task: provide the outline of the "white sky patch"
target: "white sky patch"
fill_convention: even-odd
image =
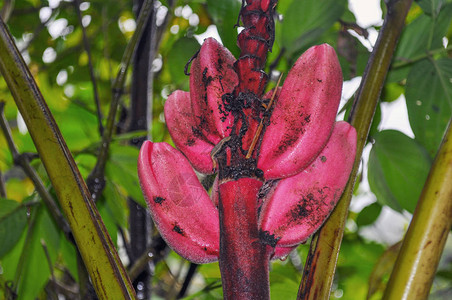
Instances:
[[[409,213],[401,214],[397,212],[386,206],[383,206],[381,213],[376,222],[372,225],[363,227],[360,231],[360,235],[368,239],[382,243],[388,245],[392,245],[396,243],[402,239],[411,218],[411,216]]]
[[[383,20],[382,19],[382,11],[380,5],[380,0],[349,0],[349,8],[354,14],[356,18],[356,23],[361,27],[365,28],[376,25],[382,25]]]
[[[356,18],[356,23],[360,26],[368,29],[369,36],[367,40],[362,37],[358,35],[353,31],[350,31],[351,34],[355,36],[370,50],[372,50],[378,36],[378,32],[374,29],[370,27],[375,26],[379,26],[383,24],[382,13],[379,0],[368,0],[364,1],[360,0],[349,0],[349,8],[354,14]]]
[[[66,84],[64,88],[64,95],[70,98],[73,96],[74,96],[75,92],[75,87],[71,84]]]
[[[136,23],[134,19],[130,18],[127,19],[121,18],[118,20],[118,24],[120,29],[122,33],[132,32],[135,31],[136,27]]]
[[[179,7],[176,7],[174,11],[174,15],[177,17],[181,17],[182,16],[182,12],[183,8],[182,6],[177,6]]]
[[[165,6],[162,5],[158,7],[156,14],[156,24],[157,26],[161,26],[163,23],[168,12],[168,8]]]
[[[28,129],[23,118],[19,112],[17,112],[17,117],[16,117],[18,129],[21,134],[24,135],[28,133]]]
[[[49,7],[42,7],[39,11],[39,16],[41,23],[43,23],[47,21],[51,16],[52,12],[52,9]]]
[[[193,13],[193,11],[190,6],[186,5],[182,8],[181,15],[183,18],[188,20],[188,19]]]
[[[49,23],[47,27],[49,33],[53,39],[55,39],[61,36],[64,32],[68,24],[68,23],[67,19],[63,18],[60,18]]]
[[[170,32],[173,34],[177,34],[179,31],[179,25],[175,24],[177,25],[172,25],[170,28]]]
[[[89,9],[90,5],[90,3],[88,2],[82,2],[79,7],[81,11],[85,11]]]
[[[51,8],[57,8],[59,5],[61,1],[62,0],[48,0],[49,6]]]
[[[159,54],[153,61],[152,66],[152,70],[153,72],[157,72],[160,71],[163,65],[163,60],[161,55]]]
[[[68,77],[68,74],[66,70],[61,70],[58,74],[56,78],[56,81],[59,86],[60,86],[64,85],[67,81]]]
[[[191,26],[196,26],[198,25],[200,20],[199,21],[199,16],[196,14],[192,14],[188,19],[190,27]]]
[[[91,16],[89,15],[85,15],[84,17],[83,15],[82,21],[82,25],[83,27],[87,27],[90,24],[91,20]]]
[[[355,77],[350,80],[346,81],[343,82],[342,99],[344,101],[345,101],[352,97],[357,90],[361,82],[361,77]]]
[[[42,59],[44,63],[53,63],[51,62],[55,61],[57,54],[55,50],[53,48],[49,47],[45,49],[42,56]]]
[[[414,138],[414,134],[410,126],[407,109],[405,97],[403,95],[396,100],[391,102],[381,102],[382,115],[382,119],[379,126],[379,130],[385,130],[392,129],[400,131],[409,137]]]
[[[222,44],[222,41],[220,37],[216,26],[215,25],[212,25],[208,26],[205,32],[201,34],[197,35],[194,35],[194,36],[201,45],[204,41],[206,39],[210,37],[211,37],[215,38],[218,42]]]

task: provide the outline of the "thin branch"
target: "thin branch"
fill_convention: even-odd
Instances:
[[[79,289],[68,285],[61,282],[57,280],[54,280],[50,279],[46,287],[46,290],[54,290],[57,294],[61,294],[65,296],[65,299],[71,299],[75,300],[76,299],[81,299],[81,297]]]
[[[180,299],[184,297],[193,278],[196,273],[196,271],[199,266],[199,265],[194,263],[190,263],[189,269],[186,276],[182,286],[178,294],[177,299]]]
[[[123,228],[120,226],[116,226],[117,229],[119,234],[123,241],[124,246],[126,254],[129,259],[132,257],[132,253],[131,249],[130,242],[127,237],[125,233]]]
[[[173,10],[174,12],[175,3],[177,1],[172,0],[168,0],[167,3],[168,7],[168,11],[162,23],[157,29],[156,37],[155,42],[155,51],[160,48],[160,44],[163,38],[163,36],[166,31],[167,27],[172,15]]]
[[[3,5],[1,8],[0,13],[0,17],[5,21],[3,22],[7,23],[12,12],[14,8],[14,0],[5,0],[4,2],[3,0]]]
[[[7,196],[5,183],[3,175],[0,169],[0,197],[2,198],[6,198]]]
[[[128,67],[132,58],[133,54],[147,23],[147,19],[152,11],[153,5],[153,0],[146,0],[140,13],[137,23],[137,28],[126,48],[120,65],[120,69],[118,73],[112,88],[113,95],[107,120],[106,128],[102,137],[102,141],[96,165],[88,177],[87,181],[88,187],[94,200],[97,200],[105,186],[104,172],[108,156],[110,143],[112,138],[115,120],[120,98],[122,94],[122,90],[124,85]]]
[[[409,59],[406,59],[398,57],[399,62],[392,64],[391,69],[392,70],[398,69],[415,63],[421,60],[431,57],[435,56],[435,55],[444,53],[445,54],[452,50],[452,43],[445,48],[440,48],[427,51],[425,53],[421,54]]]
[[[102,114],[100,105],[100,101],[98,93],[97,82],[96,77],[94,73],[94,69],[93,64],[91,51],[85,27],[82,21],[82,14],[80,10],[80,0],[74,0],[74,6],[78,19],[80,25],[82,30],[82,35],[83,45],[88,58],[88,67],[93,89],[93,95],[95,103],[97,115],[98,125],[98,129],[101,136],[103,135],[104,128],[102,122]]]
[[[147,265],[150,261],[154,260],[156,255],[155,250],[151,247],[145,251],[139,258],[135,260],[134,264],[130,267],[128,273],[131,280],[131,281],[135,281],[135,280],[138,276],[147,266]]]
[[[49,268],[51,276],[51,279],[54,281],[56,281],[55,275],[54,274],[53,267],[49,252],[46,244],[44,240],[42,238],[41,240],[41,244],[43,248],[46,258]]]
[[[133,282],[137,277],[147,266],[150,261],[155,263],[161,260],[167,253],[167,249],[166,244],[162,238],[158,235],[153,237],[152,243],[150,247],[144,251],[142,255],[138,257],[133,265],[129,267],[128,274]]]
[[[275,69],[284,55],[286,51],[286,48],[284,47],[282,47],[279,52],[277,57],[274,60],[269,66],[269,69],[268,74],[270,77],[271,78],[273,70],[275,70]]]

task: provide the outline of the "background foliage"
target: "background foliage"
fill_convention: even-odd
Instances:
[[[369,138],[369,157],[365,157],[341,249],[332,298],[353,299],[380,299],[398,250],[398,241],[409,221],[452,112],[452,0],[421,0],[413,3],[382,94],[380,105],[386,107],[401,96],[405,96],[410,126],[414,134],[414,139],[399,131],[383,129],[380,125],[382,111],[378,108]],[[97,94],[103,123],[112,97],[112,85],[125,48],[135,29],[135,3],[129,0],[104,1],[100,0],[78,3],[82,16],[80,24],[76,9],[77,1],[17,0],[7,24],[40,88],[84,177],[93,170],[101,139],[95,100]],[[0,136],[0,168],[4,193],[0,195],[0,296],[6,297],[14,290],[20,299],[51,298],[61,294],[73,299],[82,287],[75,248],[56,224],[36,192],[32,182],[14,162],[4,134]],[[236,22],[241,3],[236,0],[213,0],[171,1],[154,2],[155,19],[154,44],[156,52],[152,65],[153,81],[148,135],[156,142],[172,142],[165,125],[163,106],[168,94],[177,89],[188,90],[188,77],[184,75],[184,66],[201,45],[199,35],[215,24],[223,43],[238,57]],[[346,0],[283,0],[277,6],[276,40],[267,62],[267,70],[274,80],[281,71],[285,73],[302,52],[312,45],[327,42],[337,50],[344,74],[344,80],[349,81],[362,75],[369,57],[367,32],[379,29],[379,24],[365,29],[358,26]],[[126,132],[130,122],[132,81],[129,71],[117,118],[116,129],[105,171],[106,187],[96,205],[126,267],[130,267],[140,260],[130,253],[130,230],[136,219],[129,217],[130,197],[139,205],[145,206],[137,178],[136,165],[138,149],[129,143],[143,135],[143,131]],[[155,256],[149,263],[141,263],[142,269],[151,274],[151,284],[137,287],[139,296],[170,299],[177,296],[189,271],[195,268],[157,242],[157,232],[146,233],[154,238],[145,247]],[[284,261],[277,261],[272,264],[270,276],[272,299],[295,298],[309,245],[302,245]],[[20,152],[30,154],[31,163],[52,195],[52,188],[4,80],[0,77],[0,101],[5,102],[4,114],[12,131],[13,140]],[[204,299],[222,298],[219,264],[209,264],[198,267],[187,294],[189,298]],[[449,299],[452,295],[452,247],[447,245],[431,293],[431,299]],[[339,119],[348,114],[352,99],[343,99],[343,107]],[[83,28],[86,32],[91,54],[83,44]],[[0,0],[0,7],[11,5],[10,1]],[[394,228],[402,231],[394,234]]]

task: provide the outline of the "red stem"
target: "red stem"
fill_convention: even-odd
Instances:
[[[224,299],[269,299],[269,260],[274,250],[270,245],[266,244],[262,238],[257,225],[257,213],[258,209],[257,194],[262,185],[262,181],[252,178],[242,178],[234,181],[228,181],[220,185],[219,189],[220,197],[219,203],[220,221],[220,256],[219,261],[222,278],[224,295]]]
[[[235,144],[238,139],[231,139],[217,157],[220,165],[219,172],[220,179],[219,192],[220,240],[220,254],[219,261],[223,285],[224,299],[269,299],[270,295],[269,280],[269,260],[274,251],[274,241],[264,232],[260,232],[258,226],[258,193],[264,182],[253,177],[262,177],[256,166],[256,150],[252,156],[246,154],[246,150],[250,148],[252,141],[264,112],[262,96],[268,77],[263,70],[268,52],[272,47],[274,36],[273,10],[276,4],[276,0],[247,0],[240,13],[243,24],[245,28],[238,36],[238,44],[241,50],[240,58],[235,62],[234,67],[240,83],[235,87],[233,95],[234,106],[240,110],[235,110],[235,128],[232,134],[238,136],[241,140],[241,145]]]
[[[239,84],[236,90],[236,95],[240,92],[245,93],[252,92],[259,98],[262,94],[268,78],[267,74],[263,70],[266,62],[267,54],[273,45],[274,33],[273,10],[276,1],[266,0],[247,0],[247,5],[243,7],[240,13],[243,24],[245,28],[238,36],[238,45],[241,50],[240,56],[235,65],[239,80]]]
[[[238,45],[241,50],[240,56],[234,66],[239,79],[239,83],[234,91],[234,95],[239,101],[244,103],[244,108],[242,111],[246,117],[247,125],[247,131],[242,139],[242,148],[246,151],[249,147],[259,123],[262,112],[262,96],[269,76],[263,71],[266,61],[268,51],[271,50],[274,38],[274,28],[273,13],[277,0],[247,0],[247,5],[243,6],[240,15],[244,28],[238,36]],[[239,128],[244,125],[240,124]]]

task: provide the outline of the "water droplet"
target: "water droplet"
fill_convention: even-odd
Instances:
[[[281,256],[280,260],[283,261],[287,260],[288,256],[289,255],[286,255],[282,257]]]

